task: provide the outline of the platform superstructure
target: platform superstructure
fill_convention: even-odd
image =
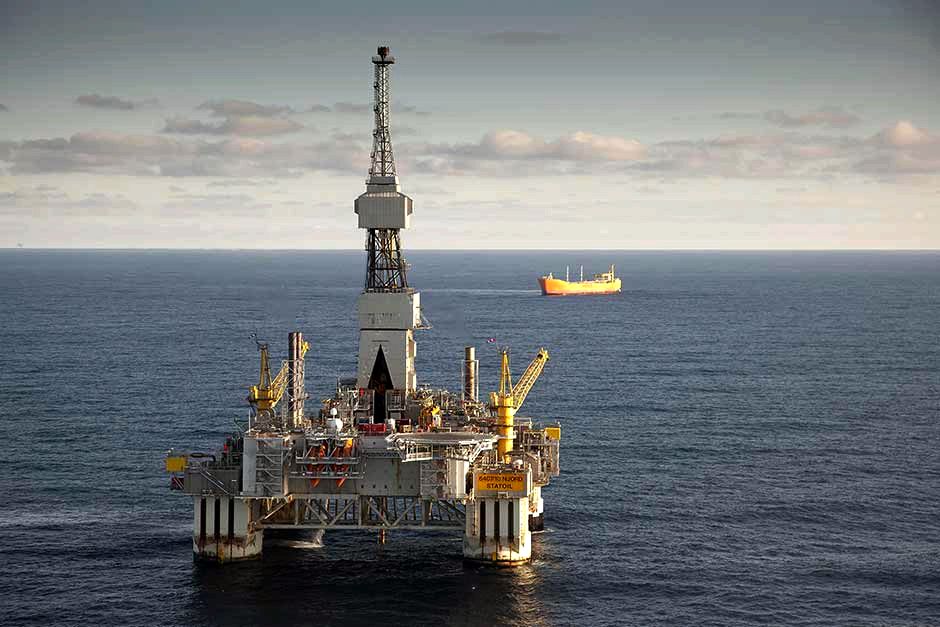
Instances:
[[[415,331],[424,327],[418,293],[409,285],[399,232],[411,226],[412,200],[402,193],[395,167],[389,123],[389,70],[395,59],[383,45],[374,57],[375,119],[371,165],[365,192],[354,201],[359,227],[366,230],[366,279],[358,300],[359,354],[356,376],[338,379],[334,394],[311,409],[305,390],[304,362],[310,348],[300,332],[289,332],[287,358],[272,377],[268,344],[257,342],[261,360],[258,383],[249,389],[250,413],[218,452],[170,451],[165,462],[173,488],[191,496],[194,504],[193,550],[196,557],[224,562],[261,556],[265,532],[274,529],[372,529],[384,540],[393,529],[450,530],[463,534],[463,553],[466,559],[503,564],[520,564],[531,556],[531,531],[541,529],[543,518],[542,490],[559,471],[560,425],[543,426],[517,413],[550,358],[541,348],[516,383],[512,380],[508,349],[500,349],[501,373],[498,390],[481,399],[475,348],[465,348],[460,392],[417,386]]]

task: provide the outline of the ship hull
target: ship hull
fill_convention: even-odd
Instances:
[[[612,281],[589,281],[571,282],[560,279],[544,277],[539,277],[539,284],[543,295],[553,296],[576,295],[598,295],[619,293],[621,290],[621,281],[618,277]]]

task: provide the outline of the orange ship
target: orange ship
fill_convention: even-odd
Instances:
[[[566,268],[566,279],[555,278],[551,273],[538,279],[543,295],[571,295],[594,294],[606,294],[619,293],[621,289],[621,279],[614,276],[614,265],[611,265],[608,272],[595,274],[592,280],[583,280],[583,265],[581,269],[581,280],[576,282],[569,281]]]

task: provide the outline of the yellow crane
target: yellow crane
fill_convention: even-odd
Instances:
[[[512,384],[509,360],[509,353],[507,349],[501,350],[502,356],[501,373],[499,391],[490,394],[490,404],[497,416],[497,432],[500,437],[498,444],[498,455],[501,460],[513,449],[513,439],[514,415],[521,406],[532,387],[542,372],[549,357],[548,351],[544,348],[540,348],[537,354],[515,385]]]
[[[288,378],[289,362],[284,361],[277,375],[272,380],[269,363],[269,354],[268,344],[255,341],[261,354],[259,381],[257,385],[250,386],[247,400],[259,414],[272,412],[286,390]],[[304,357],[309,348],[309,344],[305,341],[301,348],[301,358]]]

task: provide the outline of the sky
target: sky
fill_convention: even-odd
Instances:
[[[748,0],[705,2],[559,0],[452,3],[407,0],[378,4],[340,2],[110,1],[73,2],[0,0],[0,247],[91,248],[353,249],[364,245],[352,208],[367,176],[372,130],[372,57],[378,44],[389,45],[398,60],[391,72],[393,146],[403,191],[414,199],[413,227],[401,235],[407,249],[940,249],[940,7],[931,0]]]

